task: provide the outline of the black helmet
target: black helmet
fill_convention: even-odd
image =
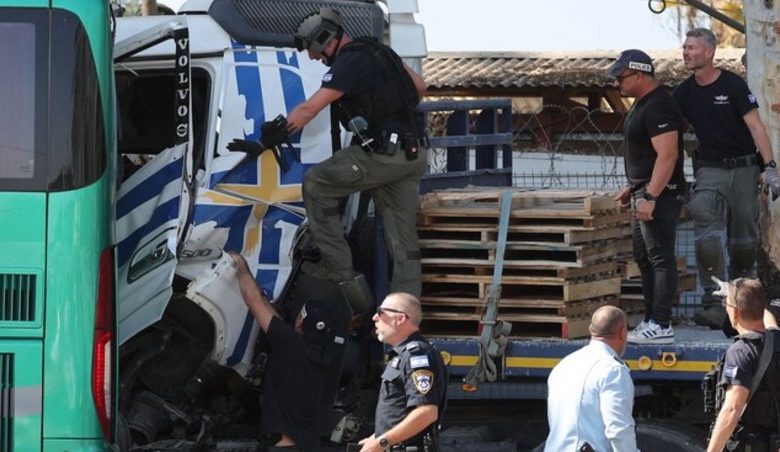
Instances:
[[[340,38],[343,33],[343,26],[341,17],[339,13],[333,9],[328,7],[321,7],[318,12],[314,12],[305,17],[301,22],[294,36],[295,45],[298,51],[310,50],[316,55],[320,55],[328,42],[334,38]]]

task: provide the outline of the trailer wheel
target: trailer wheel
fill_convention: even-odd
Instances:
[[[667,452],[671,450],[682,452],[701,452],[706,450],[705,436],[705,432],[698,428],[693,426],[671,421],[653,420],[646,420],[638,423],[636,428],[637,446],[642,452]]]

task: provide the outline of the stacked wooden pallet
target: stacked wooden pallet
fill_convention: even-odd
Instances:
[[[620,278],[615,256],[630,251],[629,229],[625,224],[629,214],[620,210],[610,194],[585,191],[565,191],[512,189],[512,200],[506,249],[504,254],[498,319],[513,322],[513,336],[552,336],[569,338],[586,335],[590,316],[596,308],[605,304],[619,304]],[[478,331],[486,297],[497,261],[498,226],[503,188],[468,188],[434,192],[423,197],[418,228],[422,253],[424,322],[425,333],[440,335],[476,335]]]

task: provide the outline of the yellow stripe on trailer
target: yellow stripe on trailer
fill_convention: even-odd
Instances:
[[[631,370],[638,372],[646,371],[677,372],[684,372],[705,373],[709,371],[715,363],[711,361],[688,361],[664,359],[652,360],[643,360],[641,368],[639,364],[640,359],[625,360]],[[525,357],[507,357],[505,360],[505,368],[512,368],[552,369],[561,359],[555,358]],[[473,361],[476,362],[476,356]],[[646,364],[650,364],[649,368]]]

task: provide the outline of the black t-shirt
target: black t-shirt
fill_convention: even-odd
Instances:
[[[336,103],[340,120],[346,129],[346,122],[354,116],[359,115],[364,116],[366,120],[371,119],[366,112],[355,111],[354,105],[360,102],[355,101],[359,96],[376,91],[386,82],[392,78],[392,74],[384,74],[369,50],[352,49],[348,50],[342,49],[336,57],[328,72],[323,76],[322,87],[336,90],[345,93]],[[389,130],[400,134],[412,131],[414,126],[409,124],[410,120],[409,111],[400,111],[393,114],[380,116],[378,124],[369,124],[370,130]],[[402,96],[404,92],[398,92],[398,96]]]
[[[417,406],[428,405],[438,405],[441,418],[446,392],[445,370],[440,355],[421,334],[415,333],[406,340],[393,348],[389,355],[389,360],[382,375],[380,391],[375,416],[375,436],[378,437],[399,423]],[[404,442],[415,445],[416,437]]]
[[[697,85],[693,75],[679,84],[674,91],[673,96],[684,116],[694,129],[699,143],[698,153],[697,157],[703,160],[717,161],[726,158],[733,158],[756,153],[756,146],[743,117],[747,113],[758,107],[756,99],[742,78],[728,70],[721,70],[719,77],[711,84],[704,86]]]
[[[329,400],[332,407],[336,391],[334,374],[339,375],[341,365],[339,353],[334,353],[332,346],[325,347],[308,341],[294,331],[293,327],[275,316],[269,325],[267,336],[272,349],[265,378],[263,382],[262,419],[261,431],[266,434],[281,433],[289,435],[303,451],[315,451],[319,449],[323,418],[321,410],[323,400]]]
[[[627,177],[632,185],[643,184],[650,181],[655,163],[657,159],[657,153],[653,147],[651,140],[655,136],[672,131],[678,131],[678,156],[673,173],[663,193],[676,193],[684,189],[683,159],[684,155],[682,143],[682,118],[679,110],[669,95],[662,86],[658,86],[635,103],[624,121],[625,153],[625,164]]]
[[[740,385],[750,390],[753,383],[753,378],[756,373],[763,348],[763,333],[749,332],[741,335],[735,336],[735,343],[730,346],[726,352],[724,364],[721,378],[718,384],[723,386]]]

